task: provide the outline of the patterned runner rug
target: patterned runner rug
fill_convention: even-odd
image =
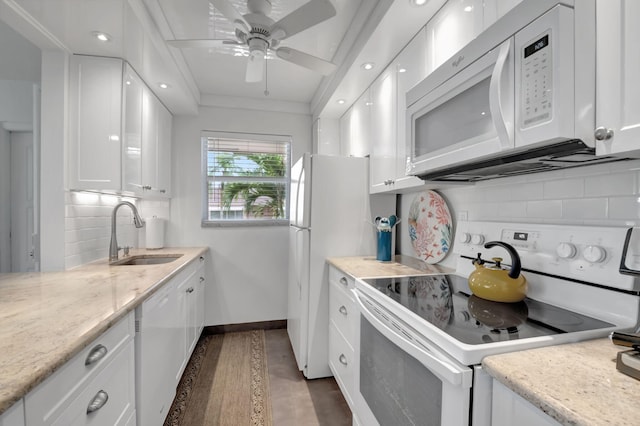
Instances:
[[[268,374],[266,360],[265,334],[263,330],[202,336],[196,346],[178,387],[176,396],[163,426],[272,426],[272,421]]]

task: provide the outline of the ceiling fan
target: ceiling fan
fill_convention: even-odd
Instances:
[[[248,46],[249,54],[245,78],[246,82],[259,82],[263,78],[266,55],[268,50],[274,51],[278,58],[282,59],[317,72],[327,75],[334,71],[335,65],[330,62],[289,47],[279,46],[281,41],[328,19],[336,15],[336,11],[330,0],[312,0],[295,10],[276,22],[268,16],[271,11],[271,0],[247,0],[248,13],[242,16],[228,0],[210,0],[211,4],[228,20],[234,25],[237,40],[227,39],[196,39],[166,40],[169,45],[181,48],[208,48],[225,45],[235,45]]]

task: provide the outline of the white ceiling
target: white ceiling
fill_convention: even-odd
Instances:
[[[234,38],[231,24],[206,0],[0,0],[0,18],[40,48],[58,48],[73,53],[120,57],[127,60],[174,114],[196,114],[199,105],[224,105],[285,110],[337,117],[357,98],[409,40],[422,28],[444,0],[429,0],[428,7],[416,8],[407,0],[332,0],[338,15],[282,41],[282,46],[287,46],[335,63],[338,69],[327,77],[277,58],[268,61],[268,98],[264,94],[264,83],[248,83],[244,82],[246,58],[234,56],[232,50],[218,49],[177,49],[166,44],[166,39],[199,38]],[[271,0],[273,5],[270,17],[277,21],[309,0]],[[113,37],[108,43],[99,43],[91,33],[95,31],[105,31]],[[378,65],[374,71],[362,74],[360,63],[371,59]],[[230,0],[240,13],[246,13],[246,0]],[[348,99],[344,105],[336,107],[335,96]],[[157,85],[161,82],[169,83],[169,89],[161,90]]]
[[[247,58],[243,56],[233,56],[237,53],[248,53],[247,49],[236,46],[180,49],[201,93],[229,96],[254,97],[264,98],[265,82],[244,83]],[[177,1],[173,0],[157,0],[171,32],[164,37],[179,39],[224,39],[235,40],[234,26],[206,0]],[[332,0],[337,12],[334,17],[299,33],[283,41],[281,46],[291,47],[328,61],[332,60],[347,30],[359,8],[361,2],[356,0]],[[267,79],[269,94],[272,99],[306,103],[310,102],[322,78],[321,74],[277,58],[271,53],[267,62]],[[272,0],[272,12],[268,16],[276,21],[308,2],[308,0]],[[246,0],[229,0],[242,15],[247,13]]]

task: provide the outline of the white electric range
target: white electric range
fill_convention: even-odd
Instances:
[[[489,355],[603,337],[617,330],[636,330],[640,316],[640,285],[634,277],[618,273],[627,228],[484,222],[459,222],[457,228],[453,255],[457,256],[456,274],[357,280],[354,290],[360,313],[359,333],[356,339],[356,416],[363,425],[387,424],[456,425],[489,425],[491,416],[491,380],[480,365],[482,358]],[[517,249],[528,284],[527,299],[517,303],[503,303],[487,301],[471,294],[466,278],[474,268],[472,261],[480,252],[485,260],[495,257],[509,258],[501,247],[486,249],[483,244],[490,241],[503,241]]]

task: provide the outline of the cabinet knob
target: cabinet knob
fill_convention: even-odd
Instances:
[[[108,349],[103,345],[99,344],[92,348],[85,360],[85,366],[88,366],[97,362],[104,357],[108,353]]]
[[[345,355],[343,354],[342,353],[339,357],[339,359],[340,363],[346,366],[348,365],[347,359]]]
[[[615,132],[611,129],[602,126],[597,128],[596,127],[594,134],[596,140],[601,141],[608,140],[612,138],[614,133]]]
[[[186,291],[187,293],[191,293],[195,290],[194,289],[193,287],[189,287]]]
[[[109,396],[104,390],[100,390],[92,400],[87,407],[86,413],[89,414],[96,411],[100,409],[107,403]]]
[[[205,278],[201,276],[202,277],[199,277],[200,282],[206,281],[205,280]]]
[[[199,257],[200,262],[203,262],[204,261],[204,257],[202,256]]]
[[[149,185],[143,185],[142,188],[144,190],[150,190],[153,188]]]
[[[160,189],[159,192],[164,194],[165,192],[166,194],[166,190],[164,189]]]
[[[345,286],[348,286],[348,282],[346,278],[347,277],[341,277],[339,281],[339,282]]]
[[[346,308],[343,304],[341,307],[340,305],[339,312],[342,314],[346,316],[348,313]]]

